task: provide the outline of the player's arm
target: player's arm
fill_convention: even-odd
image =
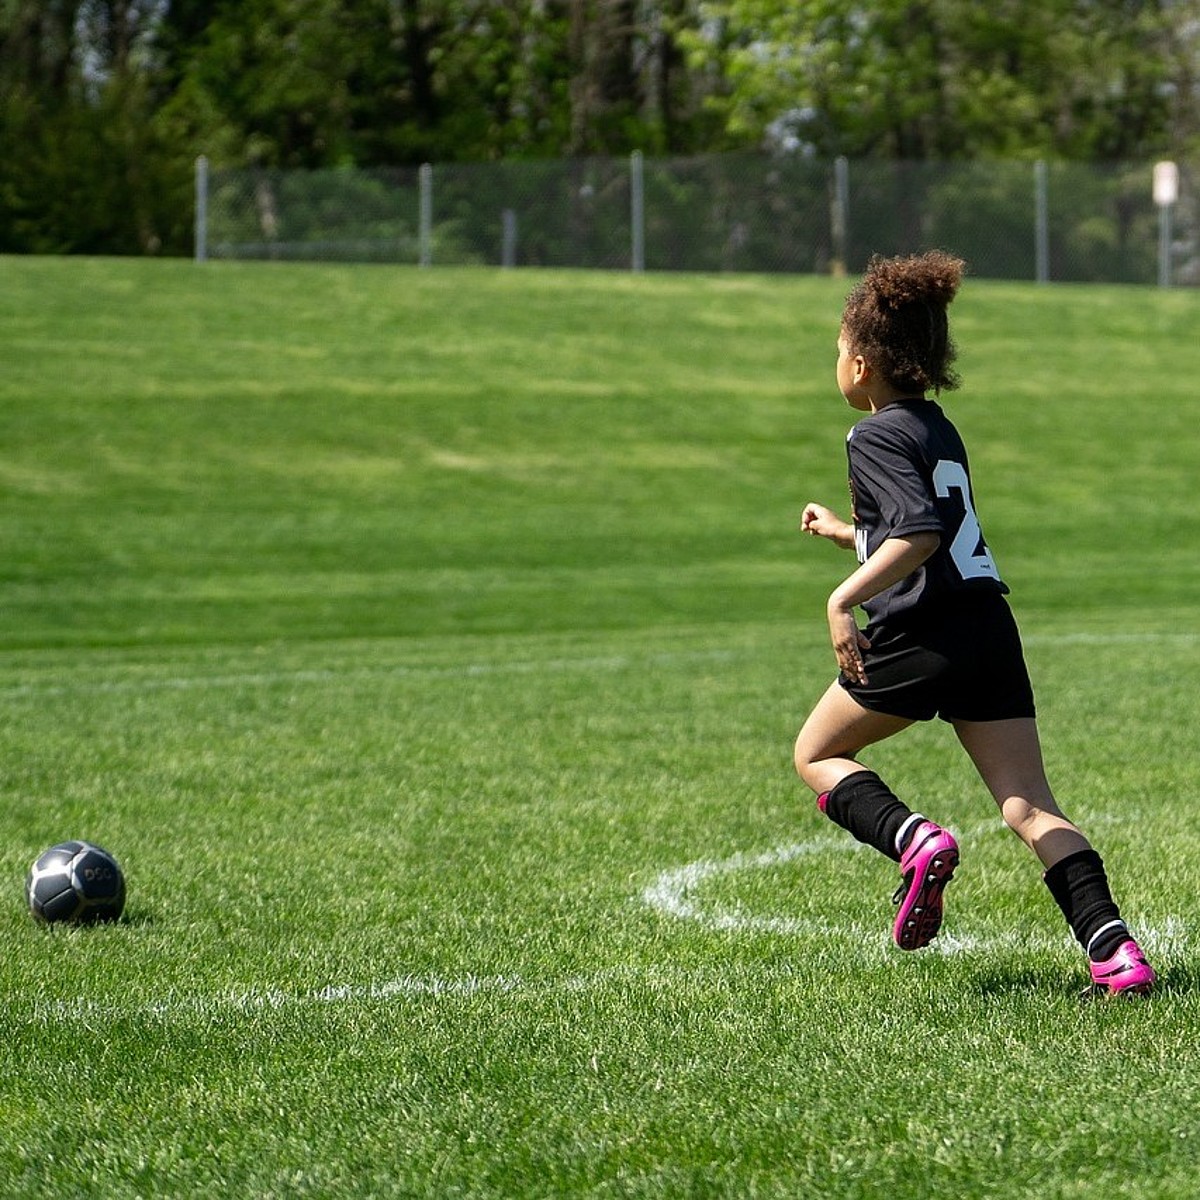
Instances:
[[[840,669],[853,681],[866,684],[867,680],[861,651],[870,647],[870,642],[859,629],[853,612],[854,608],[911,574],[934,553],[940,543],[940,534],[930,531],[886,539],[864,563],[835,589],[829,598],[827,609],[831,638]]]
[[[833,510],[811,501],[805,507],[801,521],[801,531],[811,535],[827,538],[843,549],[851,549],[854,545],[854,526],[843,520]]]

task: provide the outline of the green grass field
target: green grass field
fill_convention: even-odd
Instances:
[[[795,531],[808,498],[845,507],[844,433],[852,418],[832,384],[843,281],[0,259],[0,981],[0,1197],[55,1197],[1181,1197],[1200,1195],[1200,782],[1194,729],[1200,720],[1195,414],[1197,293],[968,283],[954,309],[965,387],[947,401],[970,445],[980,513],[1027,638],[1049,764],[1062,804],[1092,835],[1164,983],[1145,1003],[1080,1003],[1087,972],[1028,855],[1004,829],[946,728],[920,727],[871,757],[903,796],[960,833],[964,854],[938,944],[908,957],[888,945],[895,867],[853,846],[818,814],[789,765],[795,729],[833,674],[823,600],[851,561]],[[113,849],[129,877],[127,918],[92,930],[39,929],[24,910],[23,873],[41,848],[75,836]]]

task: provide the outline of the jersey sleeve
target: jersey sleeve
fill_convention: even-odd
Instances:
[[[856,495],[866,493],[874,510],[879,538],[902,537],[923,532],[946,533],[932,487],[912,446],[906,446],[904,438],[865,423],[855,428],[848,445],[851,479]]]

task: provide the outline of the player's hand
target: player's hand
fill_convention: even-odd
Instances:
[[[853,611],[831,603],[828,609],[828,615],[831,639],[838,666],[851,682],[864,685],[868,682],[862,655],[863,651],[870,649],[871,643],[858,627]]]
[[[830,537],[844,524],[833,511],[822,505],[811,502],[806,505],[802,515],[800,527],[802,531],[814,536]]]
[[[801,531],[811,535],[829,539],[842,548],[851,548],[854,544],[854,526],[844,521],[834,510],[810,501],[804,508],[800,524]]]

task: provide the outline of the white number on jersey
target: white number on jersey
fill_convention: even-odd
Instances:
[[[963,519],[952,540],[949,551],[952,560],[964,580],[983,577],[999,579],[998,570],[982,536],[981,528],[972,504],[968,477],[964,465],[952,460],[939,460],[933,474],[933,481],[936,493],[940,498],[948,498],[953,490],[959,493],[964,511]]]

